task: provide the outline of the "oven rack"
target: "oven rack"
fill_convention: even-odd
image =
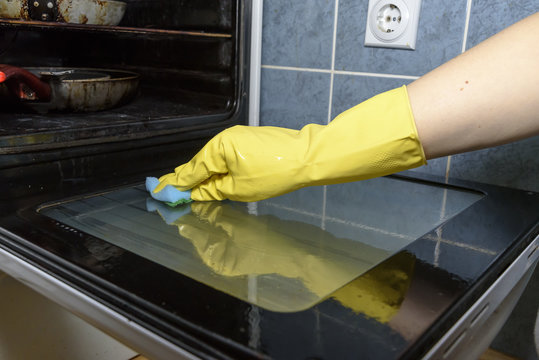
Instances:
[[[44,114],[12,112],[0,112],[0,169],[8,160],[4,155],[64,148],[71,146],[130,140],[174,133],[186,128],[203,127],[208,124],[228,118],[233,110],[229,98],[217,95],[177,89],[148,86],[141,86],[141,92],[146,95],[136,97],[133,101],[125,105],[105,111],[84,113],[53,113]]]
[[[144,28],[116,26],[77,24],[20,20],[4,19],[0,19],[0,28],[5,28],[17,30],[40,30],[63,31],[79,31],[89,33],[99,33],[120,35],[129,36],[139,36],[143,35],[150,36],[160,36],[164,37],[173,36],[175,37],[180,36],[191,37],[203,39],[227,39],[232,38],[232,34],[198,31],[172,30],[152,28]]]

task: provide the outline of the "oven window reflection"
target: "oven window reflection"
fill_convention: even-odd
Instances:
[[[343,305],[384,322],[395,312],[406,291],[414,266],[409,262],[387,263],[389,268],[382,272],[382,282],[391,286],[377,286],[372,282],[380,282],[380,275],[368,276],[345,287],[370,269],[385,261],[422,234],[397,234],[346,220],[338,221],[334,219],[325,224],[318,223],[316,214],[300,211],[303,216],[311,216],[310,221],[300,221],[289,213],[295,209],[280,205],[274,199],[252,204],[229,202],[197,202],[174,208],[149,198],[143,187],[134,187],[67,202],[44,208],[41,213],[56,220],[151,260],[191,278],[223,292],[271,311],[290,312],[305,310],[331,295]],[[476,194],[461,201],[462,208],[468,206],[481,196]],[[378,303],[375,313],[369,310],[373,301]],[[379,209],[371,207],[371,211],[381,214]],[[316,191],[320,189],[313,188],[300,191]],[[428,223],[429,229],[438,224]]]

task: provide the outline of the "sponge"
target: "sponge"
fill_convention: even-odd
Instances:
[[[164,202],[169,206],[174,207],[179,205],[188,203],[192,201],[190,191],[183,191],[177,190],[174,186],[170,185],[166,185],[162,190],[155,194],[153,191],[159,183],[158,179],[154,177],[146,177],[146,189],[154,199]]]

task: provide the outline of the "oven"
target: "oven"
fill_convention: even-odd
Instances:
[[[21,14],[12,15],[0,6],[0,39],[2,72],[6,75],[0,88],[2,111],[0,115],[2,168],[72,159],[90,162],[84,167],[103,169],[103,175],[112,179],[145,169],[149,173],[155,173],[157,163],[169,161],[168,166],[172,166],[190,145],[184,143],[205,139],[230,125],[247,123],[248,98],[250,2],[208,0],[198,1],[153,0],[101,1],[92,0],[46,1],[12,0],[7,3],[21,8]],[[87,155],[111,156],[110,162],[124,162],[128,159],[138,167],[126,172],[118,167],[114,176],[104,175],[117,164],[93,166]],[[124,4],[123,16],[115,21],[102,19],[114,2]],[[74,168],[85,171],[78,166],[71,166],[61,164],[64,177]],[[61,10],[68,4],[71,17]],[[34,6],[41,3],[51,5],[42,9]],[[48,21],[38,21],[49,12]],[[101,12],[94,8],[104,4]]]
[[[469,346],[490,328],[500,309],[510,309],[538,260],[539,194],[476,183],[452,181],[412,172],[354,183],[302,189],[287,195],[254,203],[220,202],[196,202],[173,209],[150,198],[142,186],[145,177],[163,174],[191,157],[215,134],[230,126],[252,122],[258,89],[250,84],[257,71],[250,68],[260,44],[250,43],[256,32],[251,28],[256,2],[233,0],[125,0],[121,19],[99,24],[97,18],[66,13],[61,0],[29,5],[11,17],[0,18],[0,63],[25,69],[51,88],[52,97],[42,97],[43,90],[18,69],[4,68],[15,74],[1,90],[0,139],[0,269],[152,359],[236,358],[313,359],[371,358],[376,359],[461,358],[473,355]],[[72,105],[81,99],[66,102],[57,85],[89,81],[90,101],[106,90],[94,88],[127,79],[135,86],[115,103],[92,109]]]

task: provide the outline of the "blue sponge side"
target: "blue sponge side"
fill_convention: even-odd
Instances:
[[[155,194],[153,191],[158,185],[160,181],[154,177],[146,177],[146,189],[154,199],[165,202],[174,204],[180,202],[191,202],[191,191],[180,191],[175,188],[171,185],[166,185],[162,190]]]

